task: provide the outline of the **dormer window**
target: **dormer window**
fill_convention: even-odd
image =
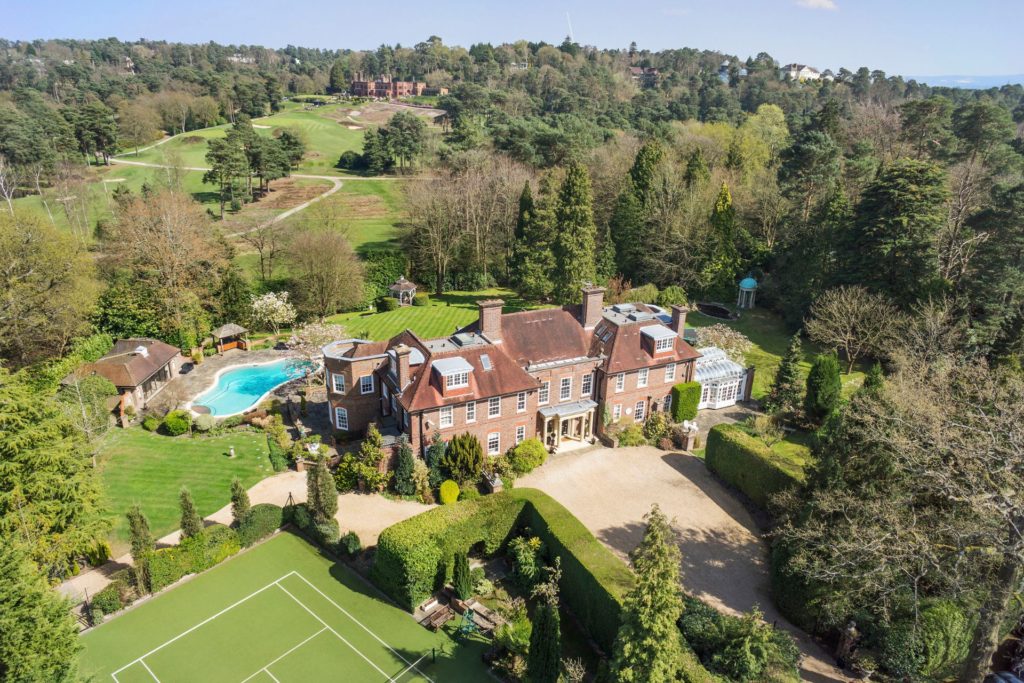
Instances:
[[[446,384],[446,389],[455,389],[468,387],[469,383],[469,373],[464,371],[453,373],[445,376]]]
[[[656,340],[655,345],[655,349],[656,353],[658,353],[671,350],[673,347],[673,338],[662,338]]]
[[[642,328],[641,333],[645,339],[645,344],[651,344],[646,348],[654,355],[669,352],[673,350],[677,333],[663,325],[650,325]]]

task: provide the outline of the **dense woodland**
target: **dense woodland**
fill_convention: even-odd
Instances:
[[[986,91],[939,89],[865,68],[838,71],[835,80],[801,83],[780,79],[777,63],[764,52],[750,59],[697,50],[601,50],[572,43],[450,46],[433,37],[412,47],[388,46],[369,52],[116,41],[0,41],[0,242],[4,290],[0,297],[0,436],[1,459],[25,466],[0,468],[0,536],[31,540],[2,556],[4,576],[21,576],[28,560],[60,579],[97,539],[95,480],[78,453],[89,432],[53,399],[57,380],[111,337],[147,334],[190,349],[216,324],[245,316],[253,293],[287,289],[306,320],[361,306],[380,289],[374,279],[410,271],[434,291],[509,286],[531,301],[573,303],[583,282],[607,283],[612,298],[643,284],[683,289],[686,299],[732,301],[737,280],[750,273],[761,282],[757,301],[853,364],[878,362],[870,382],[849,401],[806,412],[785,391],[785,363],[772,396],[778,419],[819,429],[818,466],[804,491],[777,501],[773,564],[781,605],[800,626],[833,637],[853,618],[881,652],[880,671],[893,679],[930,680],[966,659],[960,680],[975,680],[1015,618],[1024,549],[1024,455],[1021,436],[1024,374],[1024,88],[1015,85]],[[452,89],[435,104],[446,112],[443,128],[430,128],[401,117],[367,134],[362,155],[351,154],[338,165],[368,173],[414,173],[425,178],[407,186],[408,221],[394,250],[359,259],[325,214],[310,220],[290,250],[262,230],[246,238],[259,251],[294,259],[289,280],[249,279],[231,264],[232,248],[172,174],[140,195],[118,193],[112,217],[95,226],[71,201],[33,213],[14,211],[14,199],[52,188],[66,196],[87,181],[83,168],[162,136],[229,122],[234,124],[226,141],[210,147],[208,182],[218,189],[222,210],[288,173],[305,152],[300,139],[257,139],[248,119],[273,113],[288,95],[344,93],[355,74],[387,74]],[[632,80],[629,66],[655,67],[661,75],[650,88]],[[963,643],[963,651],[936,656],[934,634]],[[57,230],[51,216],[65,211],[72,232]],[[59,679],[41,655],[37,677]],[[40,614],[52,609],[44,592],[35,591]]]

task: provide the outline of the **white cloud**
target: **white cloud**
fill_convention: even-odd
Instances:
[[[833,0],[796,0],[796,2],[799,6],[810,9],[838,10],[838,4]]]

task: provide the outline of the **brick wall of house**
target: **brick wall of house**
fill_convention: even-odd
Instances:
[[[486,454],[488,435],[496,432],[500,434],[499,453],[503,453],[515,444],[516,426],[523,426],[525,430],[524,438],[536,437],[537,411],[537,396],[535,391],[527,391],[526,396],[526,409],[522,412],[517,411],[518,394],[512,394],[501,397],[501,416],[488,418],[488,400],[484,399],[476,402],[476,418],[474,422],[467,422],[467,402],[453,406],[453,426],[440,429],[440,409],[432,409],[413,415],[409,437],[415,453],[421,457],[423,444],[429,445],[435,431],[439,431],[445,440],[450,440],[453,436],[467,432],[474,434],[480,441]]]
[[[560,403],[567,403],[587,399],[595,399],[597,391],[598,374],[596,370],[601,361],[594,360],[548,369],[534,371],[529,373],[541,383],[550,382],[549,401],[540,405],[554,406]],[[564,400],[560,399],[560,386],[563,378],[571,379],[571,393],[569,398]],[[585,397],[582,393],[583,379],[586,375],[591,375],[591,391]]]
[[[615,406],[619,405],[621,410],[620,421],[624,424],[629,424],[635,421],[635,407],[637,402],[644,402],[644,417],[649,416],[652,411],[652,405],[657,404],[657,410],[664,410],[666,396],[670,396],[672,387],[677,384],[691,381],[694,373],[694,361],[676,363],[675,380],[666,381],[666,365],[649,368],[648,372],[647,385],[643,387],[639,386],[640,371],[632,371],[624,373],[624,385],[622,391],[616,391],[616,375],[607,376],[601,373],[600,388],[603,405],[607,407],[608,413],[614,423]]]
[[[345,391],[342,395],[335,391],[333,377],[327,378],[328,396],[331,424],[337,428],[335,407],[344,407],[348,413],[349,432],[363,433],[371,421],[377,421],[380,413],[380,391],[379,380],[372,372],[384,361],[379,358],[358,359],[348,362],[327,358],[325,364],[327,371],[332,375],[339,374],[345,378]],[[374,381],[373,392],[366,394],[361,393],[359,379],[364,376],[372,376]]]

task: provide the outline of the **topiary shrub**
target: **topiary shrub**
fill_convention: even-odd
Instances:
[[[460,493],[459,485],[454,480],[445,480],[440,487],[440,500],[443,505],[449,505],[458,501]]]
[[[359,537],[352,531],[348,531],[338,542],[338,548],[341,553],[351,558],[359,554],[362,548]]]
[[[523,475],[544,464],[548,456],[547,450],[539,438],[531,438],[523,441],[509,450],[507,456],[513,470],[516,474]]]
[[[655,444],[668,435],[671,426],[667,415],[663,412],[653,412],[644,423],[643,428],[643,434],[648,443]]]
[[[387,312],[397,310],[400,306],[398,300],[389,296],[379,297],[376,303],[377,312]]]
[[[412,301],[412,306],[428,306],[430,302],[430,299],[428,294],[424,292],[420,292],[415,294]]]
[[[267,537],[282,526],[284,522],[284,514],[282,508],[274,504],[264,503],[252,506],[238,529],[238,537],[242,546],[248,547]]]
[[[293,510],[291,520],[299,529],[304,531],[308,529],[312,523],[312,519],[307,506],[304,502],[293,507]]]
[[[337,520],[333,519],[329,519],[324,522],[313,524],[310,530],[314,540],[321,546],[329,549],[336,546],[340,537],[340,530]]]
[[[802,486],[805,479],[805,473],[801,468],[773,451],[759,439],[747,433],[742,426],[734,424],[721,424],[712,428],[708,436],[705,457],[707,467],[728,483],[749,497],[759,507],[766,508],[770,500],[776,493]]]
[[[673,421],[678,423],[687,420],[694,420],[697,416],[702,390],[701,384],[695,381],[674,385],[672,389],[671,411]]]
[[[217,424],[217,420],[213,415],[205,414],[201,414],[196,417],[193,423],[194,430],[204,433],[209,432],[215,428]]]
[[[178,436],[188,432],[192,422],[190,413],[184,410],[176,410],[169,413],[165,416],[161,426],[164,433],[170,436]]]
[[[149,415],[142,420],[142,428],[149,432],[156,432],[160,428],[161,420],[155,416]]]
[[[468,485],[461,489],[458,501],[475,500],[481,497],[481,494],[475,485]]]
[[[643,429],[640,424],[636,423],[626,426],[619,434],[619,446],[624,447],[641,446],[647,444],[647,440],[644,434]]]

